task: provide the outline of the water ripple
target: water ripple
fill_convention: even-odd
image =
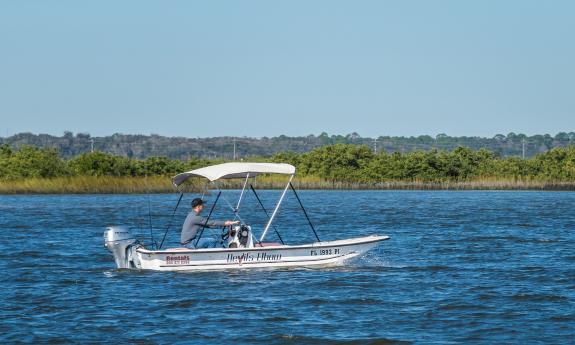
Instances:
[[[102,231],[107,224],[121,224],[139,228],[141,236],[147,236],[147,196],[133,195],[42,196],[0,196],[0,265],[3,275],[3,292],[0,298],[0,340],[9,343],[110,343],[175,344],[203,343],[290,344],[360,344],[565,343],[574,338],[575,306],[575,217],[572,210],[575,193],[525,192],[311,191],[302,191],[301,196],[322,239],[329,240],[377,233],[391,235],[390,239],[350,265],[325,268],[265,269],[218,272],[147,272],[114,269],[113,259],[102,245]],[[300,211],[296,201],[288,198],[276,225],[288,242],[307,242],[314,238],[305,220],[289,215]],[[169,214],[177,198],[173,195],[152,195],[153,214]],[[265,220],[255,201],[246,196],[242,217],[260,226]],[[168,217],[154,217],[155,236],[163,235]],[[277,197],[277,191],[264,191],[261,195],[263,203],[270,206]],[[178,231],[174,229],[166,237],[171,246],[178,242]],[[342,199],[354,200],[354,207],[340,209]],[[175,217],[180,221],[185,217],[186,209],[180,209]],[[224,208],[216,210],[216,217],[223,217]]]

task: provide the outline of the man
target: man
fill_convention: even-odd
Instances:
[[[208,220],[200,215],[204,207],[204,203],[202,199],[198,198],[194,198],[191,203],[192,211],[187,216],[183,224],[180,243],[187,248],[214,248],[218,246],[219,242],[212,238],[201,238],[197,246],[195,246],[197,233],[204,227],[210,228],[213,227],[220,227],[233,225],[239,223],[239,221],[233,221],[229,220],[225,221],[212,220]]]

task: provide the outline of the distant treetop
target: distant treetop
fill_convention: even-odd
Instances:
[[[235,150],[237,158],[252,157],[270,157],[279,152],[304,153],[323,146],[337,144],[357,144],[369,146],[375,151],[397,152],[406,153],[416,151],[429,151],[434,150],[451,151],[460,146],[476,150],[487,149],[502,157],[518,156],[527,158],[554,148],[575,145],[575,132],[561,132],[553,136],[547,134],[529,136],[512,132],[506,135],[498,134],[492,138],[472,137],[452,137],[442,132],[435,136],[425,135],[405,137],[397,136],[362,137],[359,133],[353,132],[346,135],[330,135],[324,132],[316,136],[312,134],[306,136],[292,137],[286,136],[254,138],[225,136],[225,137],[198,138],[168,137],[156,134],[146,135],[137,135],[116,133],[110,136],[100,137],[93,137],[88,133],[74,133],[66,130],[61,137],[45,134],[21,133],[5,138],[0,137],[0,144],[6,144],[15,149],[28,145],[40,147],[56,148],[62,158],[69,158],[91,151],[93,146],[95,150],[129,158],[145,158],[155,156],[163,156],[173,159],[187,159],[194,157],[205,159],[232,159]]]

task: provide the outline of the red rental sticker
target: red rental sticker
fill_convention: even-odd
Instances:
[[[173,256],[168,255],[167,257],[166,255],[166,264],[169,265],[178,265],[189,264],[189,256],[185,255]]]

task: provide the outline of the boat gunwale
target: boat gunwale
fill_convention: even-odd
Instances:
[[[343,246],[360,245],[389,240],[391,236],[381,235],[371,235],[368,236],[350,239],[318,242],[310,243],[312,244],[294,245],[285,245],[265,247],[239,248],[210,248],[179,250],[168,249],[164,250],[149,250],[143,247],[137,248],[135,252],[148,255],[156,254],[154,255],[163,254],[206,254],[235,252],[258,251],[267,251],[288,250],[297,249],[320,248],[338,246]],[[362,239],[370,239],[372,240],[358,241]],[[354,242],[342,243],[336,243],[341,242],[353,241]]]

